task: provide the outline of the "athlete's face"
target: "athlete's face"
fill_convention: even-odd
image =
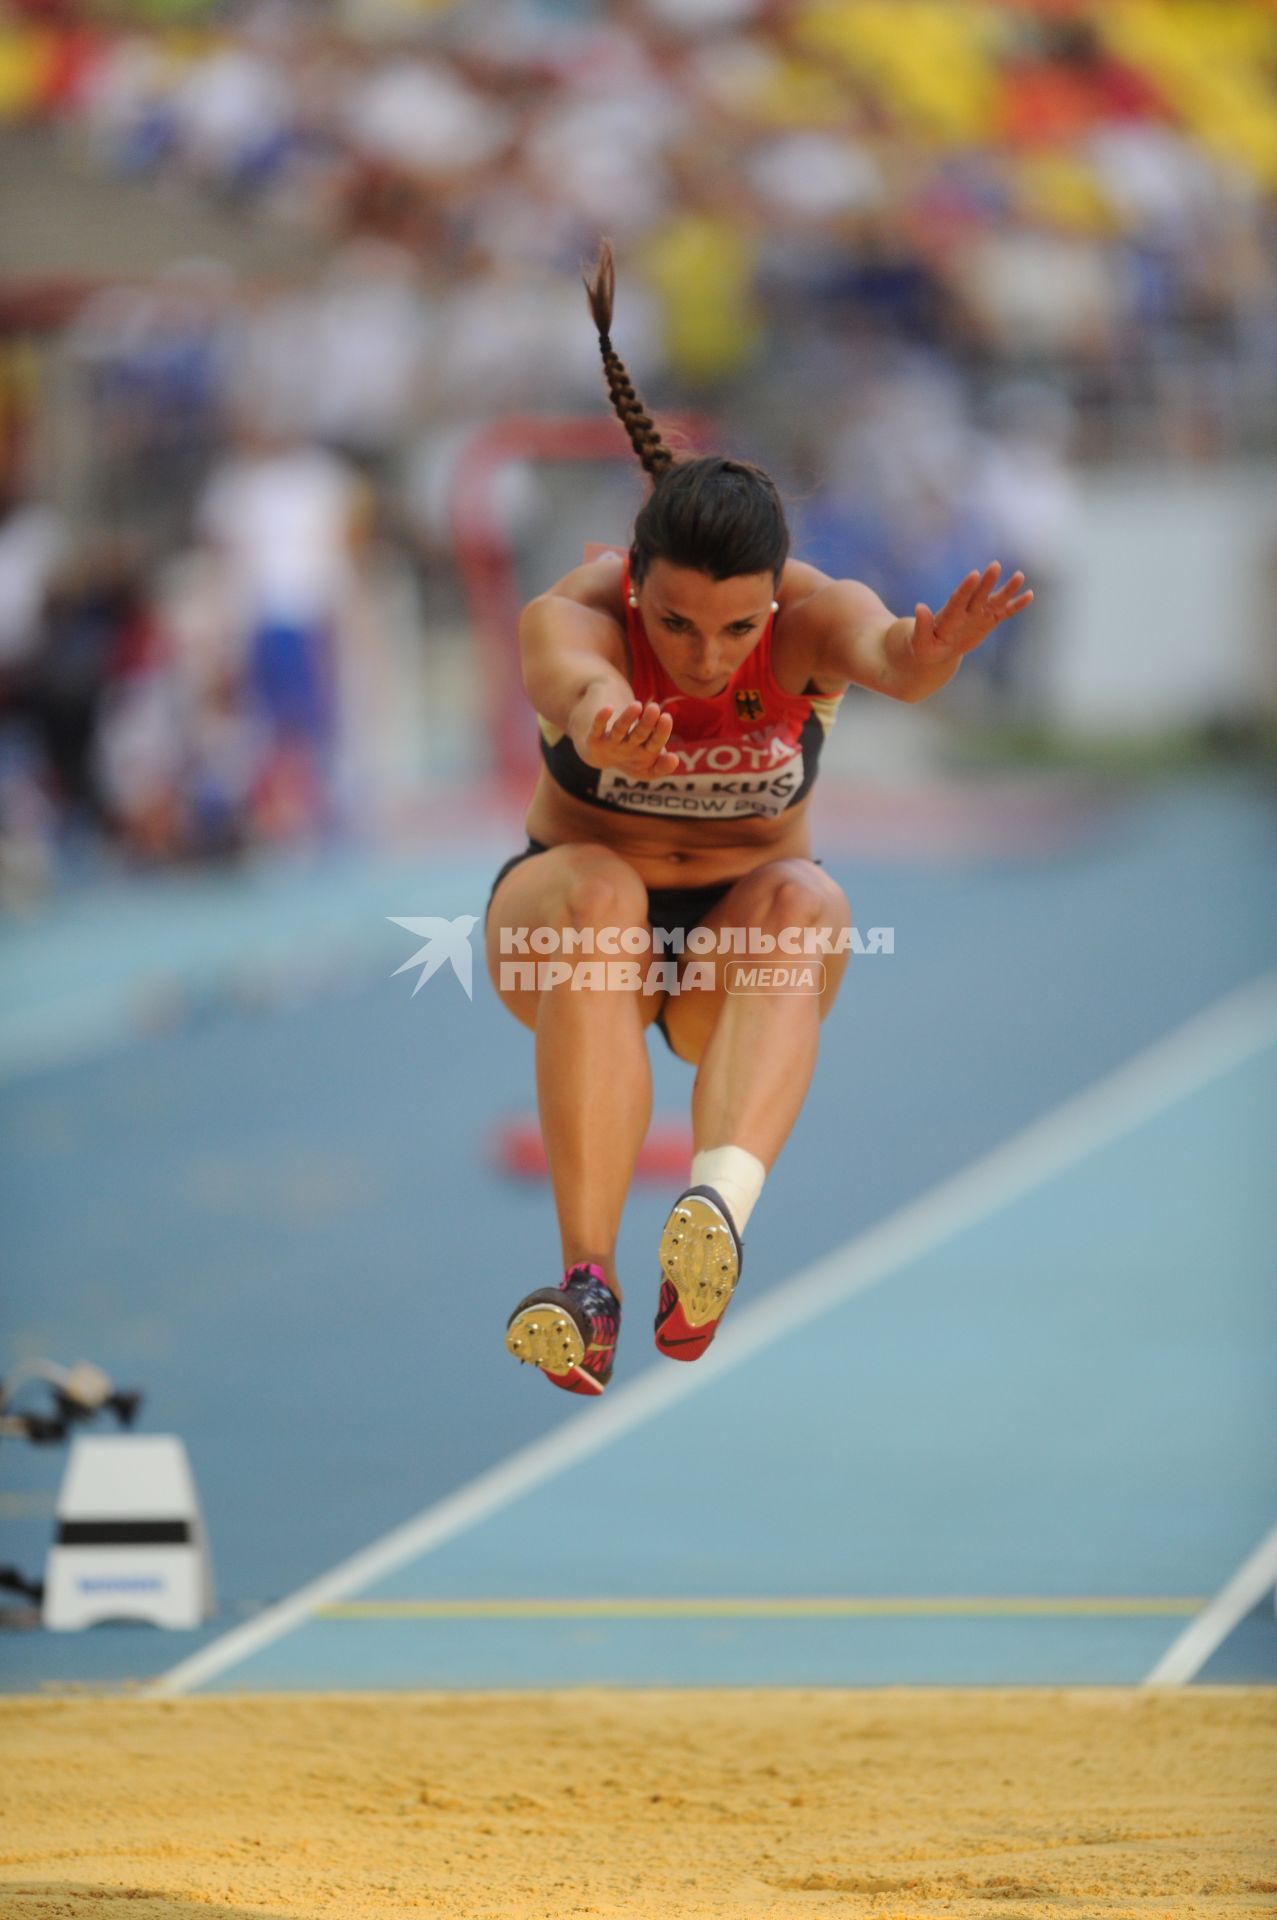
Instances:
[[[716,580],[700,572],[654,559],[636,595],[646,634],[656,657],[681,692],[706,700],[722,692],[759,640],[771,612],[775,586],[770,571]]]

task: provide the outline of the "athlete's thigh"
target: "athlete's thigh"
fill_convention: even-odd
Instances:
[[[534,1030],[541,993],[535,987],[516,984],[516,965],[553,957],[530,950],[530,935],[535,928],[561,929],[564,923],[571,891],[585,879],[595,884],[605,900],[614,895],[619,922],[646,927],[645,888],[619,854],[593,843],[567,843],[527,857],[509,870],[495,890],[487,913],[485,939],[488,974],[501,1000],[522,1024]],[[642,996],[644,1026],[652,1023],[660,1009],[661,996]]]
[[[816,975],[822,1021],[834,1003],[850,956],[849,952],[792,956],[778,950],[768,956],[738,951],[741,935],[748,944],[749,931],[773,916],[779,888],[787,884],[801,888],[805,896],[821,904],[822,918],[814,924],[825,925],[833,936],[851,921],[851,909],[841,888],[816,862],[791,858],[761,866],[738,880],[718,904],[703,915],[700,924],[720,936],[725,928],[733,931],[727,950],[703,956],[712,962],[712,983],[670,995],[665,1004],[664,1028],[677,1055],[692,1064],[698,1064],[736,978],[733,969],[745,964],[788,964],[822,969]],[[688,952],[680,963],[680,983],[698,956]]]

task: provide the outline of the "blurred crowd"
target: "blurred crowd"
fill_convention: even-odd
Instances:
[[[227,850],[262,836],[339,830],[361,788],[348,747],[350,701],[368,716],[383,678],[372,589],[378,555],[395,548],[426,584],[448,565],[455,461],[477,423],[509,412],[598,413],[601,377],[578,274],[606,230],[622,263],[616,339],[650,401],[710,414],[720,442],[768,463],[796,501],[800,551],[904,607],[939,598],[987,552],[1032,572],[1044,598],[1070,558],[1077,462],[1119,455],[1178,461],[1271,450],[1277,431],[1277,10],[1242,0],[483,0],[264,0],[237,8],[171,0],[111,8],[25,0],[0,31],[0,117],[53,130],[68,166],[188,195],[308,239],[317,265],[287,280],[241,282],[224,261],[189,259],[147,284],[101,284],[76,305],[63,342],[91,442],[75,506],[12,467],[0,534],[0,807],[80,814],[150,859]],[[536,541],[549,511],[532,468],[509,476],[496,507],[513,542]],[[979,670],[998,697],[1014,697],[1015,656],[991,647]]]

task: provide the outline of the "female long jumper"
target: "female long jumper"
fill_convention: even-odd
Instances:
[[[823,741],[849,684],[913,703],[940,690],[992,629],[1031,603],[1019,571],[1001,584],[998,562],[966,575],[941,608],[896,617],[869,587],[791,560],[785,513],[773,481],[757,466],[717,456],[677,459],[663,443],[610,341],[615,269],[607,246],[587,287],[613,405],[652,484],[627,555],[605,552],[565,576],[525,608],[519,625],[524,684],[540,722],[543,764],[526,822],[529,842],[497,874],[485,922],[489,971],[504,1004],[535,1036],[538,1101],[566,1268],[561,1285],[532,1292],[512,1311],[505,1338],[510,1352],[571,1392],[601,1395],[611,1377],[622,1308],[614,1245],[651,1110],[652,1086],[645,1031],[655,1020],[676,1055],[693,1065],[691,1185],[674,1203],[661,1237],[655,1344],[671,1360],[697,1360],[711,1342],[740,1275],[746,1222],[801,1108],[816,1063],[820,1027],[845,973],[851,920],[847,898],[813,858],[807,810]],[[749,974],[763,991],[731,991],[760,954],[804,960]]]

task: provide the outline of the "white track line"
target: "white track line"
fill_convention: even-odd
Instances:
[[[615,1391],[326,1573],[159,1676],[147,1691],[156,1694],[181,1693],[202,1685],[302,1625],[319,1606],[343,1600],[435,1548],[704,1387],[798,1326],[902,1268],[1134,1128],[1277,1040],[1277,978],[1276,971],[1237,989],[968,1167],[779,1286],[727,1326],[710,1353],[699,1364],[658,1369]]]
[[[1277,1529],[1276,1525],[1209,1604],[1179,1635],[1144,1680],[1144,1686],[1178,1686],[1190,1683],[1230,1633],[1277,1585]]]

